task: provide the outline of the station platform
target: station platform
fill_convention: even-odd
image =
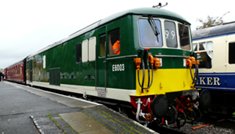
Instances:
[[[108,108],[103,105],[96,103],[73,97],[66,96],[45,91],[35,88],[27,86],[4,81],[3,80],[0,84],[0,133],[5,134],[16,134],[14,133],[22,134],[26,133],[29,134],[33,134],[37,133],[44,134],[78,134],[115,134],[120,133],[129,134],[144,134],[157,133],[122,115]]]

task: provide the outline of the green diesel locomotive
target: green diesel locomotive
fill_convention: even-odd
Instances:
[[[181,121],[179,125],[183,125],[188,116],[186,111],[197,108],[195,101],[195,89],[194,85],[196,80],[195,67],[199,63],[195,59],[192,52],[191,39],[190,23],[177,14],[162,9],[154,8],[140,8],[122,12],[96,22],[70,35],[66,38],[51,45],[31,55],[26,58],[26,83],[31,85],[81,94],[85,97],[89,96],[109,100],[114,100],[119,103],[125,102],[132,106],[133,113],[137,120],[143,123],[148,123],[155,122],[166,125],[173,124]],[[182,117],[184,119],[182,124]]]

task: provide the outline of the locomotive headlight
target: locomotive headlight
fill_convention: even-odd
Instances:
[[[186,59],[183,59],[183,66],[186,67]]]

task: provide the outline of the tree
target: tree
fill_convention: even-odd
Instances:
[[[223,18],[226,14],[230,13],[231,12],[227,12],[220,17],[215,17],[207,16],[207,19],[205,21],[201,19],[197,20],[203,25],[197,27],[196,29],[202,29],[215,26],[220,25],[222,25],[224,23]]]

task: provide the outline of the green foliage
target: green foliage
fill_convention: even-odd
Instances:
[[[224,21],[223,21],[222,17],[215,17],[207,16],[207,19],[205,20],[200,19],[198,20],[201,24],[202,25],[196,28],[198,29],[202,29],[215,26],[220,25],[222,25]]]
[[[223,18],[226,14],[231,13],[229,11],[225,13],[220,17],[217,17],[207,16],[207,19],[203,20],[204,19],[198,19],[198,20],[201,24],[201,26],[199,26],[195,29],[202,29],[210,27],[213,27],[218,25],[222,25],[224,22]]]

